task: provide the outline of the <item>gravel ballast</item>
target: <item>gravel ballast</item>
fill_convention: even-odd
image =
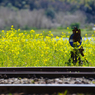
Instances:
[[[40,77],[42,78],[10,78],[6,79],[2,78],[0,80],[0,84],[95,84],[95,79],[93,78],[83,78],[85,77],[79,78],[71,77],[65,78],[67,77],[58,78],[48,79],[50,78],[46,78]]]

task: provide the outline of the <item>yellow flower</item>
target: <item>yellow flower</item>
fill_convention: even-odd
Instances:
[[[51,31],[48,32],[51,33]]]
[[[57,37],[56,35],[56,39],[59,39],[58,35]]]
[[[66,28],[69,29],[69,27]]]
[[[92,34],[92,37],[94,37],[94,34]]]
[[[53,34],[50,35],[53,36]]]
[[[77,45],[81,45],[80,44],[77,40]]]
[[[20,31],[20,29],[17,30]]]
[[[10,26],[13,27],[13,26],[14,25]]]
[[[78,33],[78,31],[75,32]]]
[[[29,32],[31,33],[34,33],[35,31],[33,29]]]
[[[61,38],[57,36],[56,37],[53,37],[53,33],[52,35],[50,30],[49,35],[50,36],[45,36],[41,33],[39,34],[33,33],[36,31],[32,30],[29,32],[24,31],[20,31],[20,29],[17,29],[21,32],[19,32],[12,27],[14,26],[11,26],[12,30],[11,29],[7,31],[2,30],[2,31],[0,39],[0,59],[1,57],[0,63],[4,63],[2,64],[4,65],[0,64],[1,68],[3,66],[26,66],[24,67],[33,66],[64,66],[64,63],[68,61],[67,59],[71,56],[70,53],[74,48],[70,46],[69,41],[70,40],[63,40],[63,37],[70,37],[65,34],[67,33],[62,32],[62,34]],[[95,60],[94,62],[95,52],[95,44],[92,40],[88,40],[88,38],[85,42],[83,39],[83,41],[82,45],[84,49],[84,54],[88,61],[94,66]],[[81,44],[78,42],[74,42],[75,45],[79,45]],[[71,66],[74,66],[73,62],[72,64],[71,62]],[[95,42],[95,38],[93,37],[92,38]],[[80,45],[76,50],[77,49],[81,47]],[[86,66],[85,64],[82,66]],[[93,36],[95,35],[93,34],[92,34]],[[75,65],[78,66],[78,64]],[[84,37],[82,38],[84,39]]]
[[[4,30],[1,31],[4,33]]]
[[[84,35],[87,36],[87,34]]]

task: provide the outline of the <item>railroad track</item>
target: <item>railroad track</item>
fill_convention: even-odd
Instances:
[[[63,84],[65,83],[59,83],[61,84],[57,83],[58,84],[54,83],[50,83],[52,84],[46,82],[48,79],[52,79],[57,78],[58,81],[58,78],[64,78],[62,79],[67,78],[67,80],[69,76],[69,80],[73,78],[72,77],[75,79],[76,78],[80,78],[82,77],[90,80],[94,80],[95,78],[95,67],[26,67],[28,68],[24,67],[6,67],[8,68],[2,67],[4,68],[0,68],[0,79],[4,81],[5,80],[13,78],[16,79],[14,78],[19,78],[20,80],[24,78],[30,79],[33,78],[31,79],[35,78],[33,79],[42,78],[44,80],[45,78],[45,82],[44,82],[41,84],[36,83],[38,82],[33,83],[35,82],[29,84],[27,83],[21,83],[23,84],[15,83],[17,84],[11,83],[3,83],[3,85],[1,81],[0,86],[0,93],[13,93],[17,91],[17,92],[32,93],[39,93],[37,94],[46,93],[50,94],[54,93],[63,92],[67,90],[70,93],[95,93],[95,85],[94,83],[90,84],[83,82],[85,83],[78,83],[76,82],[75,84],[67,83]]]

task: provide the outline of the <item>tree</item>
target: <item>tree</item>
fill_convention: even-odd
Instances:
[[[46,13],[46,16],[52,19],[55,18],[55,13],[53,9],[47,9],[45,15]]]

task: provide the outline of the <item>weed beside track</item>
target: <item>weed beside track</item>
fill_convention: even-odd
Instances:
[[[70,56],[70,52],[73,48],[70,45],[68,40],[63,40],[63,38],[68,37],[68,38],[70,37],[66,35],[63,31],[61,37],[56,36],[56,40],[53,34],[49,31],[48,35],[43,35],[44,33],[45,32],[38,34],[34,32],[36,31],[32,30],[28,33],[25,31],[21,32],[21,29],[15,30],[12,25],[11,30],[10,30],[6,32],[3,29],[2,32],[0,40],[0,67],[19,67],[40,66],[68,66],[68,65],[64,63],[67,62]],[[95,39],[93,36],[93,41],[88,39],[84,41],[83,41],[81,45],[83,46],[85,50],[84,49],[84,54],[87,59],[89,62],[89,64],[86,64],[85,61],[84,62],[82,66],[95,66],[95,59],[94,61],[95,53]],[[74,66],[73,62],[71,65],[72,66]],[[79,66],[78,62],[76,65],[77,66]],[[84,58],[80,58],[83,60],[85,60]]]

